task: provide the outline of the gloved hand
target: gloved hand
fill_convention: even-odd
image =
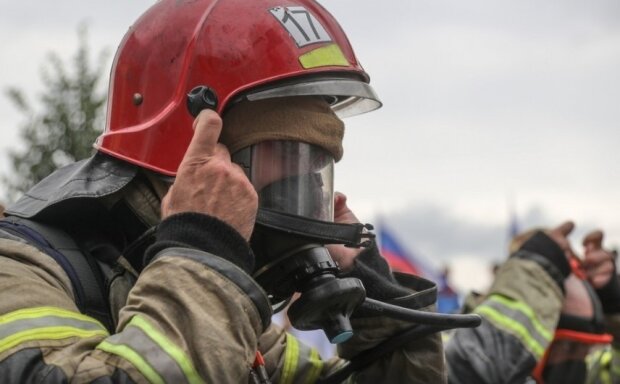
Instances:
[[[344,272],[352,269],[355,258],[363,251],[363,248],[352,248],[337,244],[331,244],[326,246],[332,257],[339,265]],[[351,224],[361,223],[359,220],[347,205],[347,197],[342,193],[336,191],[334,198],[334,223]]]
[[[373,245],[367,248],[352,248],[341,245],[326,245],[332,257],[339,265],[345,276],[359,278],[364,285],[368,297],[379,300],[387,300],[408,295],[411,291],[399,285],[392,274],[389,266],[387,262],[380,254],[374,242]],[[338,223],[344,223],[351,224],[360,222],[355,215],[346,204],[346,195],[336,191],[334,207],[335,207],[334,221]]]
[[[569,260],[576,257],[570,245],[568,237],[574,228],[574,223],[570,221],[566,221],[557,227],[550,229],[534,231],[529,231],[516,237],[511,245],[511,249],[517,249],[517,252],[513,253],[512,257],[517,257],[535,261],[543,267],[556,282],[561,289],[564,290],[564,280],[570,275],[571,271]]]
[[[603,248],[602,244],[604,235],[602,231],[598,230],[592,232],[585,236],[583,243],[585,253],[584,266],[588,279],[596,291],[602,304],[605,314],[615,314],[620,313],[620,282],[616,272],[616,267],[613,253]]]

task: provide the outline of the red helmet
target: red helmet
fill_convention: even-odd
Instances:
[[[237,0],[161,0],[149,9],[128,31],[117,52],[111,75],[106,129],[94,145],[99,151],[166,175],[175,175],[192,135],[192,117],[186,105],[187,96],[196,86],[206,86],[215,93],[217,100],[216,110],[220,113],[237,101],[301,95],[322,95],[329,100],[334,111],[343,118],[379,108],[381,104],[368,84],[369,78],[358,62],[346,36],[333,16],[313,0],[263,0],[259,1]]]

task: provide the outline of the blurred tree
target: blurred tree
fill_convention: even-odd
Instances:
[[[100,86],[109,53],[105,50],[100,51],[96,66],[90,65],[90,52],[87,40],[88,34],[87,28],[83,25],[78,28],[79,47],[72,59],[72,66],[69,71],[57,53],[53,52],[48,55],[49,60],[44,67],[41,74],[44,90],[39,97],[40,105],[36,109],[27,100],[23,90],[13,87],[6,89],[6,94],[16,107],[25,116],[25,121],[20,127],[20,136],[24,145],[24,150],[11,150],[8,154],[12,164],[12,169],[0,179],[6,189],[8,200],[12,200],[59,167],[90,156],[93,152],[92,145],[102,129],[106,92],[101,90]]]

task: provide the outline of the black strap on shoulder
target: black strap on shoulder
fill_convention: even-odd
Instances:
[[[106,285],[98,261],[80,248],[74,239],[63,230],[30,220],[14,217],[7,217],[0,221],[0,228],[20,237],[26,240],[31,244],[54,259],[63,269],[70,279],[75,296],[76,305],[81,312],[98,320],[112,332],[114,327],[109,309]]]

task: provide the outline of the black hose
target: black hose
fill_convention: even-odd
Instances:
[[[419,324],[387,340],[375,347],[362,352],[356,356],[348,363],[337,371],[326,377],[317,381],[318,384],[333,384],[340,383],[356,371],[374,362],[383,356],[397,349],[410,342],[424,337],[434,333],[456,328],[470,328],[477,327],[481,322],[481,318],[478,314],[459,315],[428,312],[410,309],[367,298],[360,307],[365,309],[381,313],[388,317],[414,322]]]
[[[382,302],[374,299],[366,298],[360,307],[369,310],[380,313],[387,317],[414,322],[418,324],[423,324],[441,326],[445,326],[449,329],[456,328],[468,328],[477,327],[481,322],[480,316],[476,314],[469,314],[465,315],[459,314],[446,314],[422,311],[402,307]]]

